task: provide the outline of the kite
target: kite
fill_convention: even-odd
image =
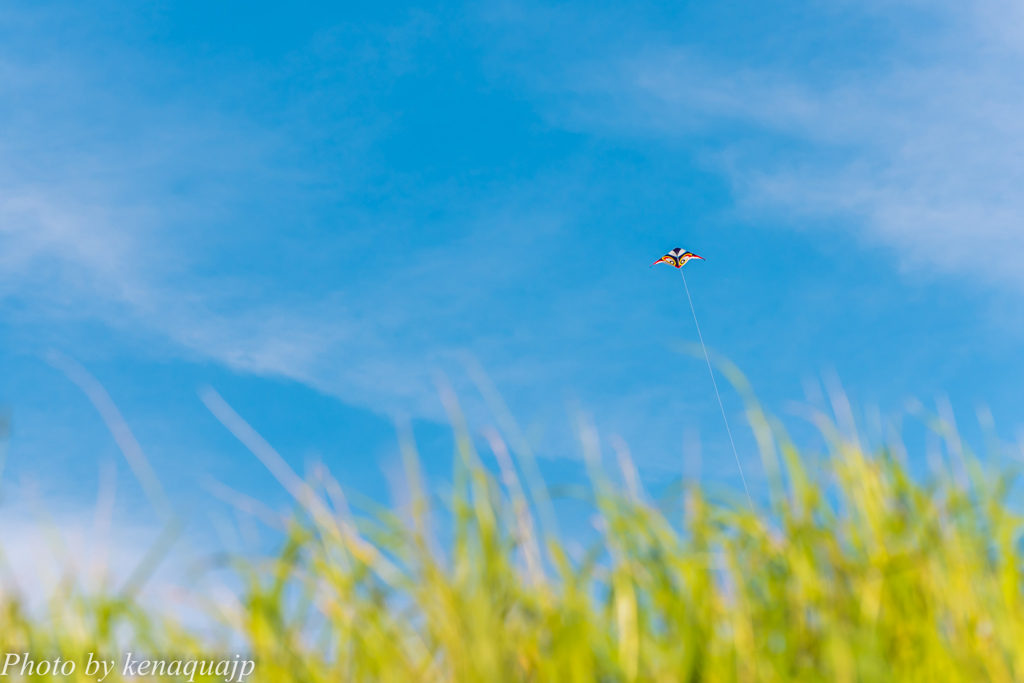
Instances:
[[[661,263],[666,263],[677,269],[681,269],[689,260],[694,259],[705,260],[704,258],[693,253],[679,248],[675,248],[650,265],[652,266]]]
[[[682,277],[688,301],[690,305],[698,335],[705,357],[723,419],[738,468],[745,492],[752,511],[754,508],[731,431],[721,397],[718,389],[710,359],[704,342],[695,311],[682,268],[691,259],[707,260],[702,257],[680,248],[675,248],[653,263],[649,267],[661,263],[666,263],[679,270]]]

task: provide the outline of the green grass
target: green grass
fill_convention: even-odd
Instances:
[[[230,566],[238,585],[233,598],[206,603],[217,628],[186,627],[146,603],[111,590],[85,590],[71,579],[53,596],[48,613],[30,613],[17,593],[7,589],[0,605],[0,641],[3,651],[73,655],[94,651],[114,657],[127,648],[159,654],[249,652],[258,662],[250,681],[310,681],[665,681],[1024,681],[1024,614],[1020,516],[1008,506],[1009,475],[957,450],[923,482],[911,478],[895,444],[868,452],[854,434],[844,434],[822,415],[815,416],[828,450],[809,462],[751,399],[747,404],[770,489],[770,503],[755,513],[742,497],[717,500],[696,485],[683,485],[676,496],[657,501],[642,489],[627,454],[621,454],[615,474],[603,470],[595,431],[583,423],[580,432],[590,474],[587,496],[599,521],[584,553],[569,553],[530,454],[501,408],[496,412],[516,448],[509,455],[497,431],[485,434],[500,466],[497,473],[483,467],[451,393],[444,394],[457,439],[452,488],[443,495],[423,489],[413,443],[403,439],[409,495],[406,504],[353,515],[339,486],[325,470],[303,480],[216,395],[206,397],[211,409],[272,471],[297,501],[277,554],[258,560],[237,558]],[[935,423],[940,435],[954,438],[946,425]]]

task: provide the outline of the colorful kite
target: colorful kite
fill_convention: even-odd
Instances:
[[[704,258],[693,253],[679,248],[675,248],[650,265],[652,266],[661,263],[666,263],[678,269],[685,265],[689,260],[694,259],[705,260]]]
[[[745,479],[742,467],[717,385],[709,355],[705,346],[699,324],[682,267],[691,259],[705,260],[704,258],[691,252],[675,248],[653,263],[649,267],[661,263],[667,263],[680,271],[700,342],[704,354],[730,442],[739,471],[740,477],[752,511],[754,507]]]

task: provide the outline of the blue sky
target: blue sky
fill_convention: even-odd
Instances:
[[[447,374],[479,428],[489,421],[459,360],[468,351],[485,366],[555,475],[575,472],[569,405],[583,407],[605,435],[622,435],[647,477],[683,472],[684,433],[700,434],[703,475],[734,482],[735,469],[704,362],[673,351],[675,341],[697,339],[679,277],[648,263],[677,245],[707,257],[686,270],[707,343],[740,365],[771,410],[804,398],[808,381],[834,370],[856,404],[897,416],[910,398],[948,395],[966,434],[977,434],[975,408],[987,404],[1008,444],[1024,422],[1020,407],[1024,298],[1024,115],[1024,10],[1012,2],[733,2],[714,3],[485,2],[457,4],[186,2],[5,3],[0,15],[0,392],[15,425],[4,484],[10,496],[30,483],[69,509],[93,500],[103,460],[117,461],[129,518],[141,495],[103,422],[84,394],[45,358],[54,349],[78,361],[107,387],[168,490],[190,505],[205,495],[196,483],[209,476],[256,496],[279,496],[272,479],[205,409],[197,391],[212,385],[300,471],[309,458],[322,458],[347,486],[383,493],[396,462],[393,417],[411,417],[431,468],[443,474],[450,454],[434,374]],[[764,484],[736,394],[723,394],[752,489]]]

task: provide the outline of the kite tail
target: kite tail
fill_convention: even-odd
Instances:
[[[751,510],[754,510],[752,499],[749,492],[738,454],[727,418],[723,403],[718,389],[713,370],[706,347],[704,343],[695,311],[682,268],[679,268],[682,277],[686,293],[693,315],[699,338],[711,376],[712,381],[730,442],[739,471],[743,485]]]

